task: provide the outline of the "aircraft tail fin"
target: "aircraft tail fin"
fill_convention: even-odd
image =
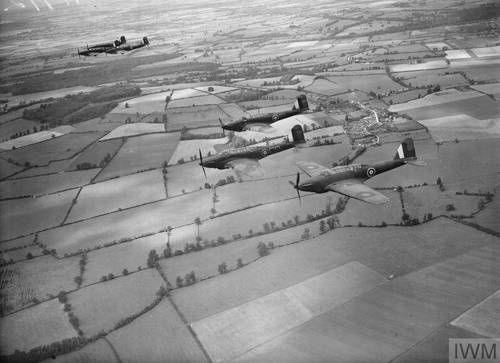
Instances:
[[[125,44],[126,42],[126,38],[123,34],[120,38],[120,42],[121,44]]]
[[[293,108],[294,109],[298,109],[302,111],[309,110],[309,107],[306,95],[303,94],[298,96]]]
[[[305,144],[305,139],[303,129],[299,124],[297,124],[291,129],[293,142],[295,144]]]
[[[147,37],[145,37],[147,36],[143,37],[143,42],[145,45],[149,45],[149,41]]]
[[[407,138],[402,141],[397,150],[394,157],[394,160],[403,159],[416,159],[416,153],[413,140],[411,138]]]

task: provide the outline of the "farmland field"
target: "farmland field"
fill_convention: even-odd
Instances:
[[[166,161],[168,161],[176,148],[180,137],[180,133],[168,133],[164,134],[156,134],[133,137],[128,139],[113,159],[102,171],[95,180],[101,181],[115,177],[129,174],[143,170],[154,168],[158,168]]]
[[[9,150],[23,147],[34,144],[54,138],[62,136],[63,134],[58,132],[52,131],[41,131],[16,138],[12,139],[13,140],[5,141],[0,143],[0,150]]]
[[[10,198],[48,194],[63,190],[76,188],[86,184],[98,173],[99,169],[90,169],[92,170],[87,170],[68,172],[61,174],[54,174],[18,179],[13,179],[0,182],[0,199]]]
[[[187,107],[195,106],[200,105],[210,105],[219,104],[225,102],[220,98],[213,95],[207,95],[205,94],[202,96],[188,98],[172,99],[168,104],[167,110],[174,108]]]
[[[152,362],[206,362],[207,360],[199,346],[193,337],[190,331],[182,321],[176,311],[168,300],[164,299],[159,305],[146,314],[140,317],[128,325],[109,334],[107,338],[111,342],[124,363],[130,363],[143,361],[145,357]]]
[[[148,114],[152,112],[163,112],[165,108],[166,104],[165,100],[168,95],[169,97],[172,91],[167,91],[138,97],[122,102],[114,109],[110,112],[113,113],[136,114],[136,113],[143,114]]]
[[[32,177],[42,175],[58,173],[66,171],[67,169],[78,156],[72,158],[59,161],[54,161],[50,162],[45,166],[36,166],[25,170],[19,173],[12,177],[12,179],[22,178],[27,177]]]
[[[88,285],[99,281],[102,276],[112,273],[116,276],[122,275],[123,269],[127,269],[128,272],[136,271],[138,267],[145,268],[149,252],[154,249],[160,256],[166,247],[167,239],[166,233],[162,232],[150,236],[139,238],[130,242],[122,243],[102,249],[95,250],[88,253],[88,260],[84,276],[83,285]]]
[[[201,106],[188,107],[172,109],[168,109],[167,116],[168,117],[167,126],[167,131],[176,130],[180,130],[184,127],[189,128],[195,128],[205,126],[219,126],[219,118],[225,123],[229,122],[232,119],[221,109],[219,105],[203,105]]]
[[[390,71],[394,73],[397,72],[402,72],[417,71],[435,69],[447,68],[448,66],[446,60],[435,60],[433,61],[429,61],[421,63],[409,64],[398,64],[390,66]]]
[[[12,96],[8,98],[10,106],[17,105],[23,102],[28,103],[31,101],[38,101],[50,98],[61,98],[68,95],[82,93],[89,93],[97,88],[93,87],[75,86],[77,87],[60,88],[60,89],[51,91],[39,92],[21,95]]]
[[[346,92],[348,91],[348,88],[343,86],[336,83],[331,82],[325,79],[316,79],[313,83],[304,89],[308,91],[325,95],[333,95]]]
[[[389,111],[394,112],[405,112],[405,111],[417,108],[433,106],[437,106],[448,103],[465,100],[482,96],[479,92],[475,91],[460,91],[451,89],[425,96],[425,97],[389,107]]]
[[[68,294],[68,302],[72,305],[72,310],[78,318],[80,322],[80,327],[87,337],[98,333],[102,330],[107,331],[111,330],[121,320],[139,312],[154,301],[156,292],[165,284],[155,269],[150,269],[135,273],[122,277],[116,278],[106,282],[86,287]]]
[[[495,195],[492,202],[487,205],[486,209],[481,211],[475,215],[473,220],[480,225],[491,229],[500,232],[500,226],[498,222],[498,217],[500,214],[500,200],[499,189],[497,186],[494,191]]]
[[[27,310],[20,311],[8,316],[1,318],[2,329],[0,331],[0,344],[4,355],[11,354],[17,349],[21,351],[27,351],[37,346],[48,345],[53,342],[77,336],[76,332],[70,324],[57,298],[49,301],[39,304]]]
[[[500,336],[500,290],[499,290],[451,322],[452,325],[468,330],[486,337],[494,338]]]
[[[475,89],[480,92],[485,93],[489,95],[493,95],[497,100],[500,96],[500,83],[494,83],[490,84],[483,84],[470,86],[474,89]]]
[[[86,147],[102,136],[104,134],[97,132],[87,132],[89,133],[69,134],[64,135],[35,144],[30,145],[14,150],[5,151],[0,153],[0,156],[4,158],[11,158],[15,161],[25,164],[27,162],[33,165],[46,165],[51,161],[71,158],[71,157],[80,152]]]
[[[166,198],[163,177],[161,170],[154,170],[143,172],[88,185],[83,188],[78,197],[77,202],[73,207],[68,217],[67,222],[75,221],[85,219],[90,217],[160,200]],[[132,189],[134,193],[126,193]],[[128,197],[124,198],[125,194]]]
[[[170,101],[182,99],[203,96],[207,96],[205,95],[207,94],[202,91],[201,90],[188,88],[189,89],[178,89],[174,90],[172,95]]]
[[[1,142],[9,140],[11,136],[14,136],[15,134],[24,132],[28,130],[31,134],[39,125],[38,123],[33,121],[21,118],[1,124],[0,125],[0,132]],[[0,148],[3,148],[1,143]],[[5,147],[6,150],[10,147]]]
[[[78,191],[74,189],[50,195],[43,196],[36,198],[27,198],[3,201],[0,201],[0,210],[2,210],[0,217],[0,240],[4,240],[31,233],[47,228],[57,226],[62,222],[71,203]]]
[[[442,71],[420,71],[416,72],[411,72],[393,73],[393,77],[401,77],[403,82],[408,85],[411,85],[411,87],[427,87],[435,85],[439,85],[442,89],[452,87],[457,87],[469,85],[469,83],[462,75],[457,73],[453,74],[447,74]],[[426,89],[422,89],[424,90],[420,90],[422,96],[426,95]]]
[[[4,251],[10,249],[15,249],[20,248],[27,247],[33,244],[34,236],[27,236],[11,240],[2,242],[0,244],[0,251]]]
[[[102,339],[96,341],[85,346],[81,349],[72,352],[67,354],[56,356],[56,362],[61,363],[85,363],[96,362],[118,363],[114,354],[111,348],[107,342]],[[54,359],[50,358],[41,362],[45,363],[49,363],[54,362]]]
[[[2,179],[12,175],[22,170],[22,167],[19,166],[11,163],[6,160],[2,158],[0,158],[0,179]]]
[[[228,361],[284,333],[288,330],[295,328],[310,320],[312,317],[343,303],[354,297],[372,289],[384,282],[384,278],[373,271],[356,262],[351,262],[282,290],[277,291],[239,306],[208,317],[192,324],[192,327],[214,361]]]
[[[471,305],[479,302],[497,289],[500,281],[498,270],[493,267],[498,262],[499,248],[491,245],[453,258],[388,282],[337,307],[319,316],[303,325],[298,329],[291,331],[245,355],[237,361],[273,361],[277,359],[288,361],[298,359],[308,360],[313,357],[325,361],[340,359],[344,361],[370,361],[375,355],[382,361],[390,361],[409,349],[458,314],[468,309]],[[358,344],[363,344],[363,350],[357,349]],[[323,339],[317,339],[319,331]],[[367,326],[374,327],[367,331]]]
[[[231,119],[229,120],[234,120],[242,118],[244,116],[246,116],[246,112],[240,108],[237,104],[233,103],[229,103],[225,104],[220,104],[219,106],[222,111]]]
[[[219,139],[205,139],[183,140],[179,142],[175,151],[170,158],[168,162],[169,165],[177,164],[180,159],[185,161],[189,161],[191,157],[195,156],[199,159],[199,150],[201,150],[203,156],[207,156],[208,152],[212,155],[218,152],[214,149],[214,145],[220,145],[228,143],[228,137],[224,137]]]
[[[34,257],[43,255],[43,252],[41,248],[35,245],[32,245],[27,247],[13,250],[5,252],[0,252],[0,258],[6,261],[11,261],[16,262]]]
[[[471,116],[463,114],[457,114],[459,115],[447,116],[422,120],[419,122],[427,128],[436,142],[489,138],[496,138],[500,137],[500,122],[499,118],[493,119],[479,120]],[[497,116],[500,116],[500,109],[499,112]]]
[[[336,85],[336,87],[342,88],[343,86],[344,91],[351,90],[372,91],[376,93],[386,94],[390,91],[402,90],[404,89],[401,85],[391,80],[385,73],[380,75],[363,75],[362,77],[350,76],[337,76],[333,77],[331,76],[327,78],[328,80]]]
[[[73,278],[79,274],[78,261],[77,257],[68,258],[61,260],[57,260],[52,256],[43,256],[28,260],[19,262],[13,265],[4,266],[0,269],[1,279],[2,294],[4,298],[2,302],[2,307],[5,312],[16,310],[31,304],[34,298],[41,300],[50,298],[50,295],[56,296],[61,291],[68,291],[76,288]]]
[[[153,133],[160,133],[165,132],[165,126],[161,123],[134,123],[120,126],[113,130],[109,133],[100,139],[101,142],[106,140],[118,138],[134,136]]]
[[[87,163],[92,166],[100,167],[101,163],[105,163],[105,159],[108,153],[110,157],[116,154],[116,153],[120,148],[123,144],[123,140],[116,139],[114,140],[96,142],[82,153],[77,156],[73,162],[68,166],[66,170],[69,171],[77,170],[79,165],[86,165],[83,163]]]

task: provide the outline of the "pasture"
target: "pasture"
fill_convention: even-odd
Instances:
[[[471,140],[487,138],[496,138],[500,137],[500,122],[499,118],[493,119],[480,120],[465,114],[457,114],[459,115],[447,116],[423,120],[419,122],[427,128],[436,142],[442,142],[460,140]]]
[[[13,198],[27,196],[37,196],[49,194],[64,190],[77,188],[89,183],[92,178],[99,172],[99,169],[92,169],[80,171],[68,172],[60,174],[52,174],[19,179],[13,179],[0,182],[0,198],[4,199],[9,198]]]
[[[103,331],[107,332],[113,329],[119,321],[139,312],[155,300],[155,294],[164,283],[156,270],[149,269],[128,275],[124,277],[115,278],[106,282],[93,285],[77,290],[68,294],[68,303],[71,304],[73,313],[77,316],[80,322],[80,327],[86,336],[91,336]]]
[[[240,119],[244,116],[246,116],[246,112],[240,108],[237,104],[233,103],[228,103],[224,104],[220,104],[219,106],[222,111],[229,117],[229,120],[233,120]]]
[[[495,195],[492,202],[488,204],[486,208],[474,216],[473,221],[477,223],[482,226],[489,228],[498,232],[500,232],[500,226],[498,222],[498,217],[500,214],[500,202],[499,204],[500,197],[498,193],[499,192],[499,188],[494,189]]]
[[[141,114],[148,114],[152,112],[164,112],[166,105],[166,97],[171,95],[172,91],[168,91],[164,92],[156,93],[138,97],[125,101],[121,102],[116,108],[111,111],[111,113],[134,114],[138,113]]]
[[[173,165],[178,163],[180,159],[185,162],[190,161],[193,156],[199,159],[199,150],[201,150],[202,155],[207,156],[210,152],[210,155],[216,154],[217,152],[214,146],[219,145],[224,145],[228,143],[228,137],[224,137],[219,139],[204,139],[182,140],[178,143],[177,147],[168,162],[169,165]],[[216,132],[220,132],[220,128],[219,130]]]
[[[77,157],[76,155],[75,157],[68,159],[58,161],[54,161],[50,162],[45,166],[38,166],[32,167],[21,172],[12,177],[12,179],[20,179],[26,177],[32,177],[42,175],[52,174],[65,172],[67,169]]]
[[[362,295],[355,297],[346,303],[320,315],[307,323],[252,351],[237,361],[273,361],[278,358],[284,361],[319,359],[323,361],[341,360],[346,361],[371,361],[375,355],[382,361],[390,361],[411,348],[459,314],[486,297],[498,288],[500,277],[496,265],[500,252],[495,244],[461,255],[388,282]],[[319,331],[324,339],[316,339]],[[357,349],[361,343],[364,349]],[[373,328],[367,331],[367,325]]]
[[[0,158],[0,179],[3,179],[8,177],[22,170],[23,168],[19,166],[9,162],[6,160],[2,158]]]
[[[178,314],[168,299],[164,299],[152,310],[146,314],[138,318],[126,326],[109,334],[107,338],[113,345],[121,359],[125,363],[131,363],[147,360],[152,362],[156,361],[173,362],[206,362],[207,360],[192,334],[185,324],[183,323]]]
[[[54,299],[34,306],[29,309],[20,311],[2,318],[1,320],[2,328],[0,331],[0,344],[2,348],[2,355],[8,355],[14,353],[15,350],[26,351],[38,346],[49,345],[54,342],[77,336],[76,332],[71,325],[63,310],[61,305],[57,299]]]
[[[185,107],[205,105],[214,105],[224,103],[224,100],[214,95],[207,95],[205,94],[202,96],[186,98],[173,99],[168,103],[167,110],[174,108]]]
[[[111,140],[105,141],[100,141],[95,143],[85,150],[75,158],[67,168],[66,171],[71,171],[78,170],[78,166],[87,165],[99,167],[104,164],[106,164],[106,157],[109,155],[110,158],[117,153],[120,148],[123,144],[123,140],[115,139]]]
[[[391,73],[401,72],[418,71],[436,69],[448,68],[448,63],[444,60],[438,59],[440,60],[436,60],[428,61],[420,63],[400,64],[395,64],[389,66]]]
[[[45,363],[55,362],[60,363],[73,363],[96,362],[118,363],[115,355],[109,344],[104,340],[104,339],[100,339],[96,341],[86,345],[80,349],[67,354],[56,356],[55,359],[50,358],[41,362]]]
[[[167,116],[168,117],[167,126],[167,131],[176,130],[180,130],[184,127],[189,128],[196,128],[206,126],[219,126],[219,118],[225,123],[229,122],[232,118],[223,111],[219,105],[201,105],[203,106],[185,107],[172,109],[168,109]]]
[[[171,101],[176,100],[187,98],[191,98],[195,97],[206,96],[206,93],[201,90],[190,88],[186,88],[188,89],[178,89],[174,90],[171,96]]]
[[[66,213],[77,193],[76,189],[60,192],[35,198],[28,198],[0,201],[0,210],[2,210],[0,217],[0,240],[10,239],[59,225],[64,219]]]
[[[146,268],[149,252],[154,249],[160,256],[166,247],[167,240],[167,236],[166,232],[161,232],[150,236],[139,238],[130,242],[122,243],[93,251],[88,253],[88,260],[83,281],[83,285],[87,285],[95,283],[99,281],[103,275],[107,275],[111,273],[115,276],[121,276],[125,268],[129,272],[137,271],[138,267]]]
[[[351,262],[289,287],[251,301],[247,303],[211,316],[193,323],[192,327],[214,361],[228,361],[308,321],[314,316],[348,301],[354,297],[372,289],[384,282],[384,278],[375,272],[356,262]]]
[[[4,158],[10,158],[19,163],[33,166],[36,165],[41,166],[46,165],[51,161],[67,159],[72,157],[94,142],[101,137],[104,133],[96,132],[86,132],[88,133],[68,134],[53,138],[34,144],[25,146],[14,150],[0,152],[0,156]]]
[[[391,91],[403,90],[404,88],[400,85],[392,80],[385,74],[376,75],[370,74],[372,75],[363,75],[362,77],[356,76],[331,76],[326,79],[335,84],[338,89],[343,88],[344,92],[351,90],[358,90],[368,92],[372,91],[376,93],[385,94],[389,93]]]
[[[118,138],[134,136],[147,134],[154,133],[161,133],[165,132],[165,128],[163,123],[134,123],[120,126],[113,130],[109,133],[100,139],[101,142],[107,140]]]
[[[112,179],[97,183],[87,185],[81,190],[76,203],[68,216],[67,223],[84,219],[94,216],[116,211],[123,209],[156,201],[161,200],[166,198],[162,172],[161,170],[152,170]],[[128,197],[124,198],[125,194]]]
[[[324,95],[329,96],[342,93],[347,92],[348,88],[345,87],[341,84],[335,83],[325,79],[318,78],[310,85],[305,88],[306,91],[320,94]]]
[[[20,133],[23,133],[27,131],[32,132],[39,127],[38,123],[33,121],[20,118],[22,119],[17,119],[0,124],[0,142],[4,142],[5,141],[10,140],[10,137]],[[0,143],[0,148],[9,149],[9,147],[2,147],[2,144]]]
[[[41,301],[56,295],[61,291],[69,291],[77,287],[73,280],[79,273],[78,257],[67,258],[59,261],[52,256],[43,256],[28,260],[15,263],[17,264],[5,266],[0,269],[1,279],[0,283],[3,298],[2,305],[3,312],[15,311],[32,303],[35,298]]]
[[[3,261],[16,262],[28,259],[28,258],[40,256],[44,253],[41,248],[35,245],[31,245],[24,248],[17,249],[5,252],[0,252],[0,257]]]
[[[12,150],[44,141],[64,135],[62,133],[51,131],[40,131],[35,133],[34,133],[12,139],[8,141],[0,142],[0,150]]]
[[[101,172],[97,177],[95,181],[101,181],[112,178],[126,175],[154,168],[159,168],[164,162],[168,161],[176,148],[180,137],[180,133],[164,133],[162,134],[155,134],[139,136],[127,139],[125,143],[107,166]]]

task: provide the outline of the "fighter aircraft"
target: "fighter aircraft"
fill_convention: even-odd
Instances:
[[[199,150],[200,161],[199,165],[201,165],[205,176],[206,177],[205,167],[212,168],[223,169],[232,168],[239,172],[246,172],[251,169],[259,166],[258,160],[268,156],[294,147],[305,143],[304,133],[302,128],[300,125],[296,125],[291,129],[293,142],[287,140],[279,144],[259,146],[251,146],[240,148],[225,150],[215,155],[203,158],[202,155],[201,150]]]
[[[311,178],[301,183],[300,182],[300,173],[297,172],[296,183],[290,182],[296,190],[300,199],[300,191],[305,191],[317,193],[323,193],[331,191],[366,202],[373,204],[383,204],[390,200],[382,194],[363,184],[366,180],[386,171],[399,167],[406,164],[417,165],[425,165],[424,163],[417,161],[413,140],[407,137],[399,146],[392,160],[377,162],[369,165],[361,164],[353,164],[341,166],[336,166],[329,169],[313,162],[301,161],[297,162],[297,166]]]
[[[296,102],[291,110],[255,116],[248,118],[244,117],[241,119],[225,124],[219,119],[223,130],[229,130],[238,132],[250,130],[262,132],[273,131],[271,124],[279,120],[287,118],[304,112],[310,109],[305,95],[299,95]]]
[[[143,39],[136,41],[128,42],[123,34],[120,38],[112,42],[109,42],[92,45],[87,45],[85,50],[80,51],[78,48],[77,51],[78,55],[89,56],[93,55],[95,56],[101,53],[109,53],[114,54],[121,51],[129,51],[133,49],[140,48],[149,45],[149,41],[147,37],[143,37]]]

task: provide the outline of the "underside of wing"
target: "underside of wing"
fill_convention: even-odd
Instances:
[[[317,163],[308,161],[298,161],[296,164],[298,167],[300,169],[309,176],[312,177],[320,174],[324,171],[329,169]]]
[[[237,174],[243,174],[251,176],[258,174],[262,171],[262,167],[258,161],[253,159],[247,159],[244,158],[240,159],[234,159],[226,164],[228,168],[232,168]]]
[[[368,203],[375,204],[383,204],[388,202],[389,200],[387,197],[380,193],[365,185],[361,182],[356,180],[348,180],[335,183],[333,183],[328,186],[327,189]]]
[[[272,133],[276,131],[277,130],[268,124],[258,123],[250,123],[252,124],[247,124],[244,128],[245,131],[251,131],[263,133]]]

